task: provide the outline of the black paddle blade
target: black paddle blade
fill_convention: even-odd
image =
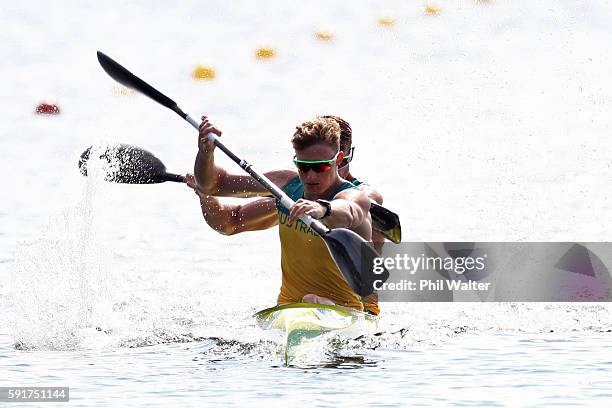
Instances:
[[[355,293],[363,297],[367,296],[374,291],[374,281],[379,280],[383,282],[387,280],[389,276],[389,272],[385,269],[381,274],[375,274],[372,270],[371,266],[374,258],[379,256],[370,243],[352,231],[342,228],[338,228],[331,230],[322,236],[327,245],[334,260],[345,278]]]
[[[187,116],[178,106],[174,101],[157,90],[133,74],[110,57],[100,51],[97,51],[97,57],[100,64],[107,74],[115,80],[128,88],[133,89],[145,95],[164,106],[172,110],[184,118]]]
[[[372,219],[372,227],[382,233],[388,239],[396,244],[401,242],[401,224],[398,215],[377,203],[371,202],[370,212]]]
[[[106,181],[119,183],[136,184],[153,184],[168,181],[184,182],[184,176],[167,173],[165,165],[156,157],[151,153],[143,149],[133,146],[125,144],[118,144],[94,150],[97,159],[102,161],[100,168],[105,172],[104,177]],[[87,168],[89,161],[93,159],[92,154],[92,146],[82,153],[79,162],[79,168],[81,173],[86,176],[88,172]]]

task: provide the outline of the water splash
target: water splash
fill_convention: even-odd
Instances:
[[[79,348],[83,335],[82,330],[92,327],[95,317],[104,312],[105,302],[114,281],[108,265],[108,250],[98,236],[96,224],[96,208],[103,204],[96,193],[107,169],[94,164],[77,203],[52,219],[35,241],[25,242],[18,245],[11,283],[15,309],[13,329],[16,348],[29,350],[34,349],[70,350]]]

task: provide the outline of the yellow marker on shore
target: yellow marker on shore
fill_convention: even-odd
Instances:
[[[441,11],[441,9],[438,5],[434,4],[430,4],[426,5],[424,10],[425,14],[432,16],[438,15]]]
[[[326,31],[318,31],[315,33],[315,37],[317,40],[324,41],[328,42],[333,41],[334,37],[335,36],[331,33]]]
[[[390,17],[381,17],[383,18],[379,18],[377,23],[379,26],[384,27],[393,26],[395,23],[395,19]]]
[[[275,57],[276,56],[276,52],[273,48],[267,47],[261,47],[257,49],[256,54],[256,58],[261,59],[270,59]]]
[[[196,67],[192,73],[192,78],[195,80],[212,80],[216,78],[216,74],[215,71],[212,67],[204,66],[200,65]]]

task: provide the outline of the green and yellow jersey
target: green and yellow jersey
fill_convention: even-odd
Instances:
[[[338,305],[364,310],[360,297],[354,293],[333,260],[325,243],[316,233],[302,221],[298,219],[292,223],[289,222],[289,211],[277,201],[276,205],[279,217],[279,233],[281,245],[281,258],[282,280],[280,292],[277,302],[281,304],[300,302],[304,295],[311,293],[328,298]],[[303,197],[304,189],[297,175],[283,187],[283,191],[295,201]],[[340,192],[349,188],[356,188],[351,182],[343,182],[332,194],[330,199]],[[377,302],[366,302],[366,308],[375,314],[379,313]]]

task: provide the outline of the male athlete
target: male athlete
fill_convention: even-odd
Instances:
[[[298,171],[284,170],[269,172],[265,175],[296,202],[289,211],[273,199],[263,198],[243,204],[224,205],[211,196],[223,196],[246,197],[266,193],[265,189],[250,176],[233,175],[214,164],[214,144],[207,139],[206,135],[211,132],[219,136],[221,132],[204,117],[200,127],[199,148],[194,167],[196,187],[206,221],[221,233],[229,234],[264,229],[278,224],[281,243],[282,284],[277,303],[282,304],[303,301],[313,303],[337,304],[362,310],[363,306],[360,297],[353,292],[334,262],[323,240],[298,218],[304,215],[309,215],[324,222],[330,228],[348,228],[368,241],[372,239],[371,218],[369,214],[370,200],[365,193],[340,177],[338,167],[343,161],[344,153],[340,148],[340,127],[333,118],[320,118],[305,122],[298,127],[292,139],[295,155],[294,161]]]

